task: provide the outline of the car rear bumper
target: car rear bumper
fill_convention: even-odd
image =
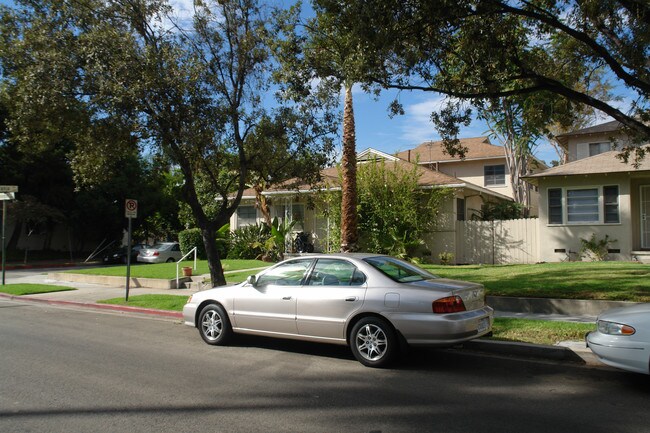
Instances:
[[[160,263],[161,261],[159,257],[157,256],[138,256],[137,259],[138,262],[151,263]]]
[[[441,347],[454,345],[487,335],[491,332],[493,323],[493,308],[486,306],[480,309],[466,312],[449,314],[426,314],[400,313],[385,315],[411,346],[430,346]]]

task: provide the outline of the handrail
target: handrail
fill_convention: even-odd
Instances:
[[[183,256],[180,260],[176,262],[176,289],[179,289],[179,266],[182,261],[193,252],[194,252],[194,264],[193,269],[196,270],[197,262],[197,247],[195,247]]]

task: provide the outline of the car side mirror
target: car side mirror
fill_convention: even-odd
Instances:
[[[254,287],[256,284],[256,277],[255,275],[251,275],[247,277],[246,282],[252,286]]]

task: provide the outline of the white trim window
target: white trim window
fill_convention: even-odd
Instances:
[[[504,163],[499,165],[484,165],[484,186],[505,186],[506,182],[505,175],[505,167]]]
[[[257,209],[253,206],[239,206],[237,209],[237,228],[239,228],[250,225],[253,225],[257,223]]]
[[[610,142],[599,142],[597,143],[589,143],[589,156],[594,156],[612,150],[612,146]]]
[[[548,224],[620,224],[619,203],[619,188],[617,184],[607,186],[601,186],[577,188],[551,188],[547,189],[548,203]]]

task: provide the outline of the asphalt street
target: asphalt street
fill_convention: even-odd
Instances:
[[[175,320],[76,309],[0,299],[0,432],[155,432],[285,432],[603,432],[646,432],[650,423],[650,379],[642,375],[554,363],[485,356],[457,350],[415,350],[392,370],[367,369],[354,360],[346,347],[248,337],[239,338],[232,347],[212,347],[204,344],[195,330]]]

